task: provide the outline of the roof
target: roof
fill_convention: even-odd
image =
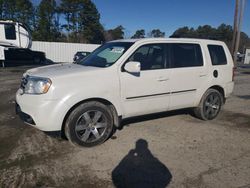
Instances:
[[[156,41],[163,42],[181,42],[179,41],[184,42],[197,42],[214,43],[221,43],[221,41],[215,40],[206,39],[190,38],[143,38],[141,39],[123,39],[112,41],[110,42],[158,42]]]

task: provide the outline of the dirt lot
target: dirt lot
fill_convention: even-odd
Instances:
[[[116,132],[113,137],[102,145],[94,148],[81,148],[72,146],[68,141],[47,136],[42,132],[22,123],[14,112],[14,98],[22,74],[26,67],[0,69],[0,159],[0,187],[104,187],[167,187],[188,187],[192,188],[201,187],[232,187],[245,188],[250,187],[250,68],[248,72],[243,69],[237,74],[236,85],[233,96],[228,100],[222,112],[216,120],[206,122],[196,119],[183,111],[165,113],[137,118],[124,122],[124,128]]]

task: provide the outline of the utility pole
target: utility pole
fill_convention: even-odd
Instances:
[[[236,3],[235,6],[234,21],[233,34],[233,38],[231,46],[231,52],[232,56],[234,54],[235,46],[236,36],[238,29],[238,16],[239,18],[238,14],[239,16],[238,12],[239,4],[239,0],[236,0],[235,3]]]
[[[237,53],[239,48],[240,38],[241,29],[244,12],[245,6],[245,0],[241,0],[236,0],[235,16],[234,25],[234,34],[232,43],[232,47],[234,63],[236,63],[237,59]],[[239,1],[240,1],[240,11],[238,14]]]

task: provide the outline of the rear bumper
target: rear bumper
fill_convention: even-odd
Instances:
[[[234,86],[234,82],[230,82],[226,84],[225,89],[225,98],[228,98],[233,92]]]

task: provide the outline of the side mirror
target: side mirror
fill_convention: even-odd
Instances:
[[[135,73],[140,73],[141,67],[141,66],[140,62],[135,61],[131,61],[127,63],[126,63],[124,68],[127,72],[137,74]]]

